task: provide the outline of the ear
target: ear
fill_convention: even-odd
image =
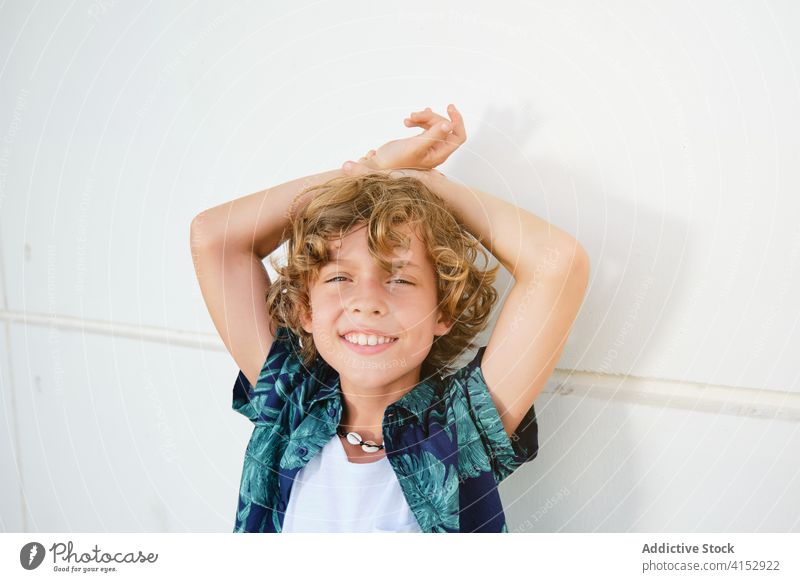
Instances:
[[[445,335],[451,331],[453,324],[453,322],[443,314],[441,310],[439,310],[439,318],[435,327],[434,334],[436,336],[441,336]]]
[[[299,316],[300,322],[303,328],[307,333],[312,334],[312,329],[311,325],[312,321],[311,318],[305,308],[301,306]]]

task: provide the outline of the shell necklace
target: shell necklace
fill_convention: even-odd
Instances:
[[[374,453],[379,451],[385,447],[383,445],[379,445],[373,441],[370,440],[364,441],[359,433],[353,432],[345,432],[340,425],[337,429],[337,434],[340,436],[345,436],[348,443],[357,446],[361,446],[362,450],[368,453]]]

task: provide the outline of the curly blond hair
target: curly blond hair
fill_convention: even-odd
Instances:
[[[450,332],[435,338],[420,371],[421,380],[436,375],[446,377],[454,371],[452,363],[463,351],[477,347],[472,340],[485,328],[498,295],[493,285],[500,265],[481,270],[474,263],[479,252],[484,258],[484,265],[488,265],[489,256],[478,241],[449,212],[443,199],[433,192],[421,181],[411,176],[391,177],[385,173],[376,172],[357,176],[341,176],[305,189],[295,200],[310,192],[305,207],[291,214],[282,241],[288,237],[287,264],[279,266],[272,255],[269,261],[279,276],[266,294],[273,338],[279,325],[300,337],[302,362],[309,370],[318,356],[312,337],[302,326],[300,315],[310,313],[309,289],[324,265],[331,261],[327,244],[366,224],[369,252],[386,272],[392,272],[392,264],[382,257],[391,255],[396,247],[409,248],[410,238],[395,228],[407,224],[419,236],[435,269],[438,303],[447,323],[453,323]]]

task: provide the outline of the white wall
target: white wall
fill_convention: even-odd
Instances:
[[[299,176],[334,168],[390,139],[412,134],[401,121],[412,110],[457,103],[465,116],[469,141],[440,169],[452,177],[497,194],[573,233],[589,251],[593,263],[589,294],[549,388],[537,401],[542,451],[501,487],[511,531],[800,531],[800,390],[797,373],[800,251],[798,146],[800,142],[799,9],[791,0],[687,3],[475,2],[381,4],[372,2],[262,3],[178,2],[145,4],[102,0],[43,5],[15,0],[0,7],[0,257],[2,404],[0,442],[0,531],[231,531],[249,422],[229,408],[237,367],[218,340],[196,283],[188,245],[190,219],[203,209]]]

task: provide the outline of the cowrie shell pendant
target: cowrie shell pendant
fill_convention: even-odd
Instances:
[[[379,451],[382,447],[373,441],[363,441],[360,434],[353,432],[349,432],[346,434],[346,438],[349,443],[353,445],[361,445],[361,447],[364,452],[373,453]]]
[[[365,441],[362,445],[362,449],[366,452],[372,453],[376,452],[380,450],[380,448],[377,444],[372,441]]]

